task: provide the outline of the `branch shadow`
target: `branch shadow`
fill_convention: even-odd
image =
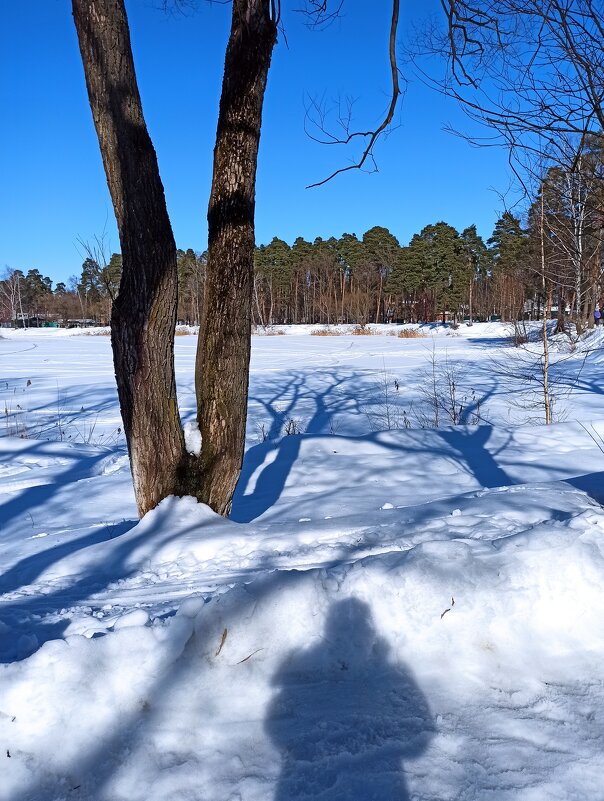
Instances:
[[[604,507],[604,472],[600,471],[566,479],[566,483],[584,492],[598,504]]]
[[[0,518],[3,528],[16,517],[29,513],[34,509],[45,505],[52,499],[60,487],[85,479],[93,477],[95,473],[95,469],[99,462],[107,458],[109,451],[102,451],[92,454],[82,454],[74,451],[69,455],[73,457],[73,464],[47,484],[36,485],[28,487],[4,503],[0,504]],[[38,453],[44,454],[44,443],[33,442],[31,446],[15,455],[14,459],[25,454],[30,455]]]
[[[59,587],[49,592],[29,595],[0,603],[0,616],[3,624],[0,628],[0,663],[9,663],[27,658],[49,640],[62,638],[69,623],[66,610],[85,601],[88,606],[96,606],[92,597],[112,584],[129,578],[140,570],[140,565],[132,557],[137,548],[153,540],[154,548],[160,547],[183,535],[183,531],[161,535],[163,525],[168,519],[170,511],[158,509],[155,513],[153,526],[143,525],[138,533],[131,534],[139,521],[124,521],[118,526],[110,526],[66,545],[23,560],[3,577],[3,587],[10,586],[15,589],[24,570],[34,577],[64,557],[94,546],[101,541],[115,540],[115,545],[102,562],[91,560],[91,564],[83,573],[79,572],[75,581],[67,580]],[[63,619],[55,620],[62,614],[66,615]]]
[[[479,337],[467,337],[465,341],[472,346],[477,346],[486,349],[492,349],[511,348],[515,346],[511,335],[509,336]]]
[[[279,440],[285,424],[301,401],[312,401],[314,408],[305,426],[307,434],[328,433],[337,415],[352,404],[358,411],[358,383],[362,376],[356,373],[343,375],[335,374],[331,371],[322,371],[322,379],[325,385],[323,390],[316,391],[307,387],[307,373],[300,372],[293,375],[285,387],[277,379],[273,386],[263,387],[249,400],[257,402],[270,416],[271,422],[265,442],[251,448],[246,452],[240,478],[234,496],[230,519],[235,522],[244,523],[252,521],[273,505],[279,499],[292,467],[299,455],[301,442],[301,434],[285,435]],[[253,474],[263,465],[273,453],[274,457],[261,472],[253,493],[245,494]],[[266,394],[266,388],[271,391],[270,400],[265,400],[260,393]],[[286,398],[287,402],[280,407],[280,402]]]
[[[495,459],[486,446],[493,432],[493,427],[484,425],[473,427],[453,427],[437,431],[438,434],[453,450],[460,460],[466,464],[468,469],[483,488],[492,488],[508,486],[516,483],[497,463]]]
[[[20,560],[0,576],[0,595],[7,594],[32,583],[48,568],[70,555],[87,547],[119,537],[129,531],[137,525],[138,520],[124,520],[119,523],[100,527],[85,536],[79,537],[30,555]]]
[[[325,387],[322,391],[304,390],[304,376],[297,375],[291,379],[284,394],[294,392],[285,410],[277,414],[275,407],[281,396],[277,390],[269,402],[258,400],[272,416],[273,422],[270,431],[271,438],[278,436],[286,416],[290,414],[302,397],[313,402],[314,409],[304,435],[285,436],[278,440],[270,439],[246,451],[241,475],[236,490],[230,519],[239,523],[251,522],[266,512],[280,499],[295,462],[299,457],[302,440],[327,433],[326,428],[333,425],[334,418],[353,402],[358,410],[360,381],[367,376],[356,373],[345,377],[326,370],[323,379]],[[430,454],[456,460],[462,469],[467,469],[483,487],[507,486],[514,483],[496,461],[485,446],[493,430],[489,425],[461,426],[435,430],[449,447],[432,449],[412,448],[409,442],[400,445],[380,438],[380,431],[364,436],[365,441],[371,441],[387,449]],[[470,419],[496,391],[497,384],[492,385],[463,410],[463,420]],[[247,492],[254,474],[260,470],[253,489]]]

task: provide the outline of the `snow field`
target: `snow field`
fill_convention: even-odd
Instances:
[[[602,481],[604,420],[591,415],[601,402],[595,389],[601,358],[597,350],[581,355],[589,381],[573,394],[570,421],[552,426],[451,426],[436,430],[371,430],[363,405],[379,402],[379,375],[385,368],[405,381],[425,358],[424,341],[371,337],[325,338],[294,335],[255,339],[247,458],[231,521],[188,499],[168,499],[137,523],[126,458],[120,445],[0,438],[0,534],[3,544],[0,590],[0,743],[2,801],[80,799],[104,801],[345,799],[495,801],[604,798],[604,642]],[[113,424],[115,412],[104,338],[35,339],[38,362],[10,361],[11,382],[30,378],[31,414],[53,396],[47,357],[66,397],[81,393],[100,410],[98,426]],[[501,328],[481,337],[473,326],[470,337],[451,338],[472,382],[488,382],[487,355],[500,344]],[[178,337],[179,386],[186,404],[193,341]],[[85,360],[88,344],[92,362],[83,388],[70,372],[70,346]],[[282,436],[280,426],[291,415],[307,420],[304,436]],[[255,434],[260,418],[275,429],[263,442]],[[506,399],[490,396],[494,414]],[[0,339],[0,355],[16,343]]]

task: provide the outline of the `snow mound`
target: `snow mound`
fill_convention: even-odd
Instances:
[[[5,665],[0,692],[0,733],[12,758],[5,763],[0,799],[59,798],[71,790],[86,799],[163,799],[184,794],[194,798],[367,798],[377,794],[403,798],[482,797],[480,789],[507,782],[509,798],[521,797],[528,786],[573,788],[572,798],[588,798],[602,764],[600,740],[604,639],[601,592],[604,581],[603,513],[577,489],[572,494],[577,513],[565,519],[516,529],[505,535],[484,516],[473,538],[433,539],[406,547],[399,543],[357,559],[340,560],[322,568],[267,570],[249,582],[239,580],[217,593],[194,595],[180,603],[175,615],[163,618],[140,608],[118,615],[105,637],[73,635],[47,643],[24,662]],[[158,525],[180,535],[154,553],[147,565],[220,558],[221,541],[237,548],[236,532],[256,540],[259,533],[223,520],[190,499],[167,499],[124,537],[152,534]],[[463,797],[469,770],[477,792]],[[489,764],[488,775],[476,768]]]

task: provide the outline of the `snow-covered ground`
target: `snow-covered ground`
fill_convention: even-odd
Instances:
[[[422,339],[391,336],[309,336],[309,329],[254,337],[246,460],[230,521],[189,499],[169,499],[137,522],[107,336],[66,336],[61,332],[1,332],[0,545],[0,800],[5,801],[296,801],[445,801],[577,801],[604,798],[604,480],[604,332],[598,330],[579,344],[554,343],[554,386],[561,422],[543,427],[538,388],[528,392],[520,375],[537,374],[538,342],[519,352],[499,324],[425,328]],[[175,339],[179,394],[185,422],[194,418],[194,336]],[[430,399],[455,384],[455,399],[440,409],[437,429]]]

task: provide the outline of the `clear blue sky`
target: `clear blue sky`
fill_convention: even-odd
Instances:
[[[404,244],[426,225],[443,219],[460,230],[474,222],[483,236],[489,237],[502,206],[495,190],[505,191],[510,181],[504,151],[476,148],[442,130],[444,123],[465,124],[455,105],[412,79],[398,117],[399,125],[377,149],[379,173],[368,175],[353,170],[320,189],[307,190],[304,186],[347,164],[348,154],[312,142],[304,132],[304,97],[355,96],[355,119],[362,129],[374,125],[388,104],[389,76],[388,51],[389,1],[345,0],[343,17],[324,31],[308,30],[298,12],[299,0],[283,0],[287,43],[281,38],[275,52],[269,77],[260,152],[257,193],[257,242],[267,242],[276,235],[291,243],[297,235],[310,239],[353,232],[360,236],[373,225],[387,226]],[[106,232],[112,251],[120,248],[88,103],[69,0],[1,1],[0,6],[0,57],[2,124],[0,128],[0,268],[37,269],[57,282],[80,272],[82,257],[76,241]],[[212,154],[224,53],[230,23],[230,5],[200,1],[195,14],[166,16],[152,0],[127,0],[134,53],[146,120],[156,149],[178,247],[204,250],[207,240],[205,217],[210,184]],[[403,9],[400,30],[402,40],[429,9],[438,10],[437,0],[425,0],[417,10]]]

